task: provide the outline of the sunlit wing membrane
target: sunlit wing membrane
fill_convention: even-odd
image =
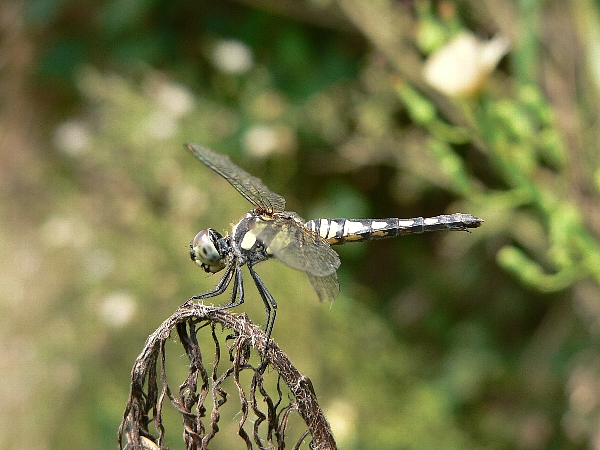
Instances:
[[[267,252],[290,267],[295,269],[304,271],[316,277],[324,277],[335,273],[341,264],[338,254],[321,238],[295,221],[278,218],[271,222],[266,222],[272,225],[273,230],[268,227],[258,235],[265,245]]]
[[[205,147],[195,144],[186,144],[187,148],[195,157],[224,178],[241,194],[252,204],[268,213],[276,213],[283,212],[285,208],[285,198],[271,191],[264,185],[260,179],[251,175],[233,163],[228,156],[213,151]]]
[[[337,272],[332,274],[324,277],[318,277],[308,274],[309,281],[317,293],[321,302],[332,301],[336,299],[339,294],[339,284],[337,276]]]

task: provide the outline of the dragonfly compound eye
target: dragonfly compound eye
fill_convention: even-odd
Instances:
[[[194,238],[190,246],[190,256],[193,261],[207,272],[212,273],[220,272],[225,266],[225,258],[221,256],[216,246],[217,241],[221,236],[215,230],[207,229],[199,232]]]

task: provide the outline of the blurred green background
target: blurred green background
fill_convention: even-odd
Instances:
[[[226,232],[250,207],[234,189],[187,153],[181,144],[194,141],[224,153],[287,199],[287,208],[305,217],[410,217],[462,212],[485,218],[485,225],[471,233],[434,233],[339,247],[341,295],[331,306],[319,303],[305,276],[271,260],[256,268],[280,305],[273,336],[303,374],[310,377],[341,449],[454,449],[475,448],[568,449],[600,448],[600,172],[599,167],[600,1],[473,0],[469,1],[305,0],[174,1],[158,0],[3,0],[0,9],[0,449],[116,448],[116,432],[128,397],[130,370],[148,335],[186,299],[214,287],[218,277],[208,277],[190,262],[187,245],[198,230],[209,226]],[[468,30],[484,40],[503,35],[511,45],[497,67],[479,68],[486,52],[470,48],[457,73],[441,70],[445,82],[474,73],[482,79],[468,92],[456,93],[432,88],[423,77],[426,58]],[[258,324],[265,322],[262,303],[250,283],[244,310]],[[167,427],[167,445],[183,449],[176,416]],[[211,448],[242,448],[242,440],[222,438]],[[170,355],[184,372],[186,359],[175,345]],[[236,424],[235,412],[220,419],[223,430]]]

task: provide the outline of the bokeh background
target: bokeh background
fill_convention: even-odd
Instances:
[[[113,449],[128,394],[130,370],[148,335],[188,297],[212,288],[216,282],[190,263],[187,245],[198,230],[209,226],[226,232],[250,207],[232,187],[185,152],[183,142],[197,142],[224,153],[286,198],[288,208],[305,217],[411,217],[464,211],[485,219],[485,225],[471,233],[434,233],[339,247],[341,295],[331,306],[319,303],[305,276],[271,260],[257,268],[281,307],[272,337],[312,382],[341,449],[419,449],[577,449],[600,448],[600,173],[599,168],[600,2],[592,0],[447,0],[433,1],[299,0],[178,1],[156,0],[2,0],[0,12],[0,449]],[[244,310],[259,325],[265,321],[259,294],[249,288]],[[180,423],[175,415],[166,428],[169,448],[182,448]],[[243,448],[236,437],[215,442],[213,448]],[[185,372],[186,356],[174,345],[172,359]],[[220,418],[224,430],[238,422],[233,415]]]

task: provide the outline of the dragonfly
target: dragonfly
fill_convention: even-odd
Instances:
[[[232,226],[231,233],[224,236],[213,228],[201,230],[190,243],[190,259],[209,274],[225,271],[213,290],[193,296],[189,300],[198,301],[222,295],[233,281],[232,293],[229,302],[215,309],[222,310],[236,307],[242,304],[245,296],[242,272],[242,266],[246,266],[263,301],[267,315],[265,331],[269,340],[274,324],[277,310],[277,303],[253,267],[259,263],[274,257],[292,268],[306,273],[309,280],[321,301],[333,301],[338,295],[340,290],[337,275],[341,262],[338,255],[330,246],[352,242],[359,242],[431,231],[449,230],[468,231],[481,226],[483,220],[469,214],[458,213],[427,218],[420,217],[407,219],[395,218],[371,219],[321,218],[305,222],[297,213],[285,210],[285,198],[269,190],[259,178],[253,176],[233,163],[228,156],[196,144],[184,144],[195,157],[230,183],[253,207],[238,223]]]

